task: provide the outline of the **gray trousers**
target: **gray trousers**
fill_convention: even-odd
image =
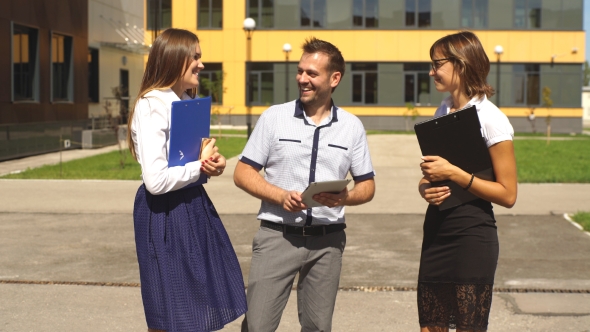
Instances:
[[[247,296],[248,310],[242,325],[242,332],[272,332],[278,328],[281,316],[289,297],[296,274],[299,273],[297,292],[298,315],[301,326],[301,330],[306,332],[319,331],[326,332],[331,331],[333,314],[339,282],[342,263],[342,255],[346,242],[346,235],[344,231],[339,231],[322,236],[311,236],[307,237],[284,234],[280,231],[261,227],[255,236],[253,242],[253,251],[248,283]]]

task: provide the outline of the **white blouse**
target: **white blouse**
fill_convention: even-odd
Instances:
[[[201,161],[188,162],[185,166],[168,167],[168,160],[171,114],[171,102],[180,100],[176,94],[170,89],[163,90],[153,90],[148,93],[136,103],[132,121],[131,134],[138,161],[141,165],[143,181],[147,189],[151,194],[158,195],[182,188],[191,183],[197,181],[200,175]],[[185,93],[182,100],[191,98]]]
[[[481,98],[475,97],[468,102],[463,108],[466,108],[475,105],[481,126],[482,133],[488,148],[497,143],[508,140],[513,140],[514,134],[514,130],[507,117],[502,111],[491,102],[484,96]],[[445,115],[449,113],[452,106],[452,99],[450,95],[442,101],[441,105],[436,111],[434,117]]]

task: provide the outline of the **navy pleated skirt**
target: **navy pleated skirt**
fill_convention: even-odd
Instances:
[[[134,207],[135,240],[140,272],[142,298],[148,327],[152,329],[161,329],[169,332],[194,331],[212,331],[220,329],[246,312],[246,302],[243,278],[236,255],[225,229],[214,207],[202,185],[179,190],[160,195],[151,195],[142,184],[137,191]]]

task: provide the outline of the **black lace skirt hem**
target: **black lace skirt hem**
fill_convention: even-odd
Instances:
[[[488,326],[488,322],[492,299],[493,284],[471,284],[449,283],[432,283],[419,281],[417,295],[419,322],[421,327],[432,327],[435,332],[437,327],[442,328],[456,329],[468,331],[486,331]]]

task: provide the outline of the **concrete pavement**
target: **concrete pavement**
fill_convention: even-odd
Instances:
[[[0,313],[0,331],[144,331],[145,326],[138,284],[139,280],[134,248],[131,212],[137,181],[0,180]],[[377,176],[377,194],[373,202],[362,206],[348,208],[347,246],[334,321],[334,331],[418,331],[415,286],[420,252],[422,219],[426,205],[416,193],[420,156],[414,136],[394,135],[371,135],[369,141]],[[495,287],[501,291],[494,294],[490,331],[590,331],[590,261],[586,258],[590,249],[590,237],[565,221],[561,214],[589,209],[590,185],[534,185],[520,184],[517,204],[512,210],[496,208],[501,249]],[[260,202],[235,188],[231,179],[236,158],[228,160],[228,168],[223,176],[210,181],[206,188],[221,215],[233,243],[245,276],[249,270],[251,240],[257,229],[255,217]],[[0,163],[0,173],[45,163],[51,156],[45,155]],[[294,292],[283,316],[279,331],[298,331],[298,325]],[[239,320],[225,327],[224,331],[239,331]]]

